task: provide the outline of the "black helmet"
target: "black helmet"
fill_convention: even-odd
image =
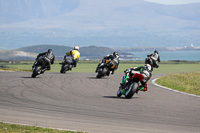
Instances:
[[[48,49],[48,53],[52,53],[52,49]]]
[[[113,51],[113,55],[116,56],[119,54],[115,51],[114,53]]]
[[[158,51],[156,50],[153,52],[158,54]]]
[[[146,58],[145,60],[145,64],[149,64],[149,65],[153,66],[153,62],[150,58]]]

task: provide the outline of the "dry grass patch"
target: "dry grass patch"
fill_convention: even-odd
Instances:
[[[163,86],[177,90],[184,92],[193,94],[198,95],[200,95],[200,72],[194,72],[192,73],[182,73],[172,74],[162,77],[156,81],[159,84]]]

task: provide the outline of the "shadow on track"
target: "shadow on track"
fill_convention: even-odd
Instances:
[[[31,76],[29,77],[19,77],[22,78],[26,78],[29,79],[27,78],[36,79],[31,77]],[[38,78],[42,78],[40,77],[35,77]]]
[[[111,96],[103,96],[103,98],[118,99],[128,99],[126,98],[122,96],[123,97]],[[129,99],[135,99],[140,97],[133,97]]]
[[[89,79],[96,79],[100,80],[107,79],[106,77],[102,78],[96,78],[96,76],[94,77],[86,77]]]

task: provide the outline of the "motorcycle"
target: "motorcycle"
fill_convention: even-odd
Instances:
[[[148,57],[145,59],[145,64],[148,64],[152,66],[152,70],[153,72],[153,67],[158,68],[159,66],[158,61],[153,60],[150,56],[146,56]]]
[[[63,65],[61,67],[60,73],[66,73],[66,71],[72,70],[72,65],[73,61],[72,58],[74,58],[69,56],[67,57],[66,57],[65,61],[64,59],[62,63],[59,64]]]
[[[117,92],[117,96],[120,97],[123,95],[126,96],[124,97],[129,99],[133,97],[132,96],[136,93],[138,93],[138,91],[142,88],[140,87],[141,85],[140,81],[144,80],[145,77],[141,74],[140,73],[139,71],[132,71],[131,73],[132,73],[130,77],[129,74],[130,73],[125,72],[124,73],[122,80],[122,82],[120,86],[118,91]]]
[[[96,77],[97,78],[101,78],[105,76],[109,76],[110,72],[110,70],[115,68],[115,64],[114,61],[110,60],[104,60],[106,61],[102,61],[97,67],[97,73],[98,73]]]
[[[153,66],[153,61],[148,55],[147,58],[145,60],[145,64],[149,64],[149,65]]]
[[[34,78],[38,75],[44,73],[46,69],[46,63],[47,63],[45,59],[46,58],[42,56],[37,59],[36,60],[32,67],[32,72],[33,70],[32,77]]]

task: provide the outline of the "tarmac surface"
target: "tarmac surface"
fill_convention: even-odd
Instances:
[[[91,133],[167,133],[171,132],[182,133],[200,133],[200,98],[163,89],[152,84],[152,80],[163,75],[161,74],[154,74],[149,83],[149,87],[147,92],[140,92],[136,94],[130,99],[125,99],[123,95],[120,99],[116,95],[123,74],[117,73],[101,79],[96,79],[96,73],[74,73],[72,72],[64,74],[54,72],[47,72],[35,78],[31,78],[31,72],[4,72],[0,71],[0,122],[7,122],[30,125],[64,129],[74,131],[81,131]]]

